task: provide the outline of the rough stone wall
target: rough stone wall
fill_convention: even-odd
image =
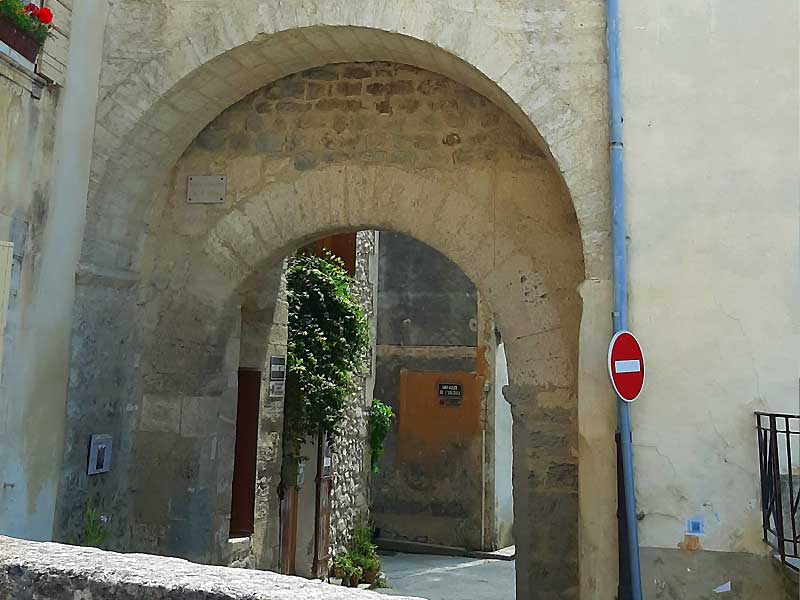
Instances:
[[[539,538],[541,504],[518,501],[517,574],[522,594],[537,577],[538,593],[572,593],[577,583],[577,534],[572,534],[556,559],[547,540],[577,531],[576,489],[547,478],[533,479],[531,473],[546,472],[551,463],[576,464],[575,383],[579,302],[574,290],[583,276],[579,231],[562,182],[543,153],[501,109],[477,93],[445,77],[405,65],[374,63],[325,66],[280,80],[225,110],[199,135],[176,164],[169,183],[154,200],[141,260],[142,275],[125,280],[130,287],[82,287],[79,302],[89,330],[91,349],[75,351],[85,360],[105,342],[102,314],[115,326],[114,340],[103,360],[120,368],[98,373],[87,368],[74,371],[68,413],[76,441],[94,416],[79,399],[94,388],[100,397],[125,398],[119,428],[130,436],[131,449],[123,443],[115,477],[93,482],[92,488],[66,485],[85,459],[77,444],[68,449],[59,535],[67,538],[80,523],[68,520],[79,500],[91,495],[109,506],[118,547],[177,554],[207,563],[227,561],[236,371],[240,365],[241,341],[238,337],[243,313],[257,313],[274,304],[274,290],[265,290],[263,275],[290,252],[327,234],[373,228],[397,231],[428,244],[455,262],[485,295],[508,339],[509,363],[523,408],[542,392],[547,400],[514,434],[520,478],[515,494],[555,502],[566,496],[565,509]],[[223,204],[189,204],[185,195],[188,175],[225,174],[228,190]],[[544,419],[564,446],[555,458],[537,445],[537,419]]]
[[[375,593],[261,571],[199,565],[179,559],[138,554],[120,554],[89,548],[24,541],[0,536],[0,600],[262,600],[294,600],[301,597],[310,600],[377,600],[383,597]]]
[[[365,368],[357,379],[357,390],[347,408],[342,424],[342,433],[333,451],[333,494],[331,506],[331,535],[330,544],[332,553],[337,553],[348,546],[353,528],[358,524],[367,522],[369,518],[369,475],[368,416],[373,394],[374,323],[375,319],[373,285],[370,275],[370,262],[375,260],[376,231],[359,231],[356,235],[356,271],[355,275],[357,296],[370,324],[370,344],[365,361]]]

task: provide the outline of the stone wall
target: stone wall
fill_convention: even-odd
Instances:
[[[119,554],[95,549],[47,543],[29,542],[0,536],[0,600],[251,600],[255,599],[288,600],[303,598],[310,600],[377,600],[384,597],[374,593],[268,572],[198,565],[184,560],[138,554]]]
[[[368,415],[373,396],[374,378],[374,338],[375,322],[374,297],[375,282],[370,273],[376,259],[377,231],[361,231],[356,233],[356,292],[370,324],[370,344],[363,371],[357,378],[357,390],[347,407],[342,425],[342,433],[333,451],[333,494],[331,506],[331,551],[335,554],[348,546],[354,526],[365,523],[369,520],[369,476],[370,464],[368,438]]]

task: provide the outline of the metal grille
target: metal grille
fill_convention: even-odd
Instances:
[[[800,504],[800,471],[795,472],[798,468],[798,451],[800,451],[800,415],[755,412],[758,438],[763,532],[763,540],[775,550],[784,564],[797,571],[800,564],[800,544],[798,514],[798,504]]]

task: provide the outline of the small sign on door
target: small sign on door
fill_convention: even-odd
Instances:
[[[270,360],[269,387],[269,398],[280,398],[284,397],[285,393],[286,363],[286,357],[280,357],[272,356]]]
[[[445,406],[458,406],[462,404],[463,398],[463,389],[461,384],[453,383],[438,383],[438,393],[440,405]]]

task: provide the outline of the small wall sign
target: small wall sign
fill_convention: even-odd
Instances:
[[[284,397],[285,393],[286,363],[286,357],[280,357],[272,356],[270,360],[269,387],[269,398],[280,398]]]
[[[447,406],[460,406],[463,400],[463,389],[461,384],[453,383],[438,383],[438,393],[440,405]]]
[[[110,471],[112,450],[113,445],[112,436],[107,434],[95,434],[91,436],[90,442],[87,473],[88,475],[92,475],[109,472]]]
[[[225,202],[226,186],[226,176],[196,176],[188,176],[187,187],[187,202],[193,204],[217,204]]]

